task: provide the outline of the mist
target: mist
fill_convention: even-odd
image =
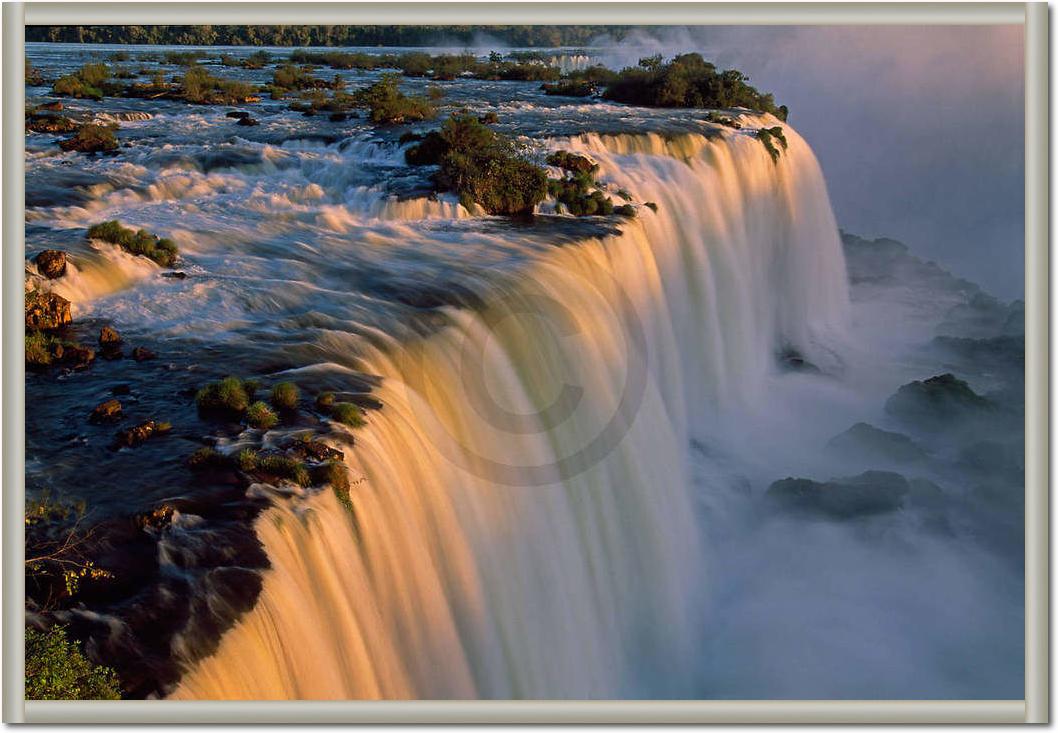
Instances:
[[[607,64],[633,65],[640,56],[698,51],[721,67],[741,69],[760,90],[773,92],[777,102],[790,107],[790,123],[809,141],[822,165],[840,227],[867,237],[886,236],[901,240],[919,254],[1007,299],[1022,297],[1024,285],[1024,109],[1023,30],[1020,26],[872,27],[733,27],[637,30],[613,49]]]

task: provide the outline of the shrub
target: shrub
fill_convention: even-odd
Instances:
[[[293,411],[297,409],[300,396],[299,388],[294,383],[288,382],[282,382],[275,385],[272,390],[270,399],[272,404],[277,410],[284,411]]]
[[[329,485],[334,493],[340,504],[348,510],[353,510],[349,492],[350,486],[347,467],[339,461],[328,461],[312,470],[312,483],[319,485]]]
[[[302,67],[292,64],[284,64],[276,68],[273,74],[272,85],[285,90],[295,90],[325,88],[330,85],[325,80],[319,79],[312,75],[310,68]]]
[[[595,174],[598,170],[598,165],[585,156],[560,150],[549,155],[546,159],[548,165],[554,166],[570,172],[578,173]]]
[[[92,239],[97,239],[117,245],[131,254],[145,256],[164,267],[170,267],[175,263],[178,253],[178,249],[172,240],[165,238],[159,238],[143,229],[136,231],[123,227],[116,219],[92,226],[87,230],[87,238]]]
[[[463,115],[447,119],[439,132],[431,132],[417,145],[405,152],[406,161],[413,165],[440,164],[440,169],[433,179],[440,189],[454,192],[465,202],[475,201],[490,214],[528,214],[547,195],[547,177],[543,169],[516,155],[511,141],[483,124],[475,116]]]
[[[109,152],[117,149],[119,145],[114,132],[117,126],[110,126],[94,124],[85,124],[79,128],[74,136],[59,142],[60,148],[66,151],[75,151],[88,153]]]
[[[589,97],[597,91],[595,84],[589,81],[565,79],[557,82],[541,84],[540,89],[550,96]]]
[[[339,402],[334,404],[331,410],[331,417],[338,422],[351,427],[362,427],[365,423],[362,410],[356,404],[345,402]]]
[[[27,331],[25,335],[25,356],[26,364],[30,366],[41,367],[49,366],[53,360],[53,349],[57,341],[54,337],[39,331]]]
[[[227,464],[227,458],[212,447],[202,447],[193,452],[187,459],[188,466],[196,470],[205,470],[205,469],[222,467]]]
[[[33,700],[117,700],[122,697],[116,673],[110,668],[93,664],[84,656],[78,643],[68,639],[64,627],[53,626],[45,631],[27,628],[25,639],[25,698]]]
[[[785,114],[784,109],[776,107],[772,94],[763,94],[747,83],[747,78],[737,70],[718,71],[712,63],[706,62],[697,52],[675,56],[668,64],[663,63],[660,55],[639,60],[639,66],[623,69],[609,84],[603,95],[608,100],[644,106],[665,107],[720,108],[743,107],[776,114]]]
[[[580,173],[561,179],[549,179],[548,184],[548,193],[570,213],[575,216],[608,215],[614,212],[613,201],[600,190],[590,190],[596,185],[594,180],[589,173]]]
[[[278,417],[275,412],[263,401],[258,401],[250,404],[246,411],[246,420],[250,427],[262,430],[269,430],[274,427],[278,422]]]
[[[225,79],[213,76],[203,67],[194,64],[189,66],[180,81],[181,91],[181,97],[187,102],[197,104],[237,104],[249,101],[254,98],[254,87],[244,82]]]
[[[233,376],[229,376],[218,382],[209,384],[199,390],[196,396],[196,405],[200,412],[228,417],[241,417],[247,410],[253,398],[255,391],[251,384]]]
[[[120,90],[120,85],[109,84],[110,72],[106,64],[101,63],[85,64],[76,72],[59,78],[53,85],[53,94],[81,98],[102,99],[105,94],[113,94]]]
[[[379,81],[363,89],[357,91],[353,96],[357,105],[368,108],[371,121],[377,124],[400,124],[427,120],[436,116],[436,111],[427,97],[404,95],[399,89],[399,76],[395,74],[383,74]]]
[[[277,455],[268,455],[258,460],[256,469],[268,475],[291,480],[301,486],[310,486],[312,482],[311,476],[307,468],[301,463],[285,456]]]
[[[332,408],[335,403],[335,396],[333,392],[325,391],[318,395],[315,402],[316,408],[322,412],[327,412]]]
[[[239,451],[235,459],[235,464],[240,470],[248,472],[256,470],[258,462],[258,455],[256,451],[250,448],[244,448]]]
[[[630,218],[636,218],[636,209],[630,204],[624,204],[613,208],[613,213]]]

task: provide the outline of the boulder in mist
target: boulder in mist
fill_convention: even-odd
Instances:
[[[787,478],[772,483],[766,493],[766,498],[773,507],[794,513],[822,516],[837,519],[848,519],[885,513],[901,508],[904,496],[910,492],[909,482],[900,474],[882,471],[868,471],[856,476],[843,478],[835,478],[825,482],[819,482],[803,478]]]

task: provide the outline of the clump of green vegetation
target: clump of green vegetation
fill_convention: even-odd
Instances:
[[[348,472],[344,464],[339,461],[328,461],[312,469],[312,480],[315,485],[329,485],[341,505],[349,511],[353,510],[350,494],[350,486]]]
[[[46,367],[52,364],[54,357],[54,347],[60,341],[53,336],[37,331],[27,331],[25,335],[25,355],[26,365],[32,367]]]
[[[213,468],[221,468],[226,467],[229,463],[228,458],[211,447],[206,446],[198,449],[191,454],[187,460],[187,465],[194,470],[205,470]]]
[[[285,91],[294,90],[329,88],[331,84],[325,80],[313,76],[311,67],[299,66],[289,63],[278,66],[274,71],[271,86]]]
[[[200,389],[196,395],[196,406],[201,413],[209,415],[215,415],[231,418],[241,417],[247,410],[253,400],[256,388],[253,383],[233,376],[229,376],[219,381],[211,383]]]
[[[335,397],[334,392],[326,391],[320,393],[317,397],[315,401],[316,408],[322,412],[329,412],[335,403]]]
[[[108,152],[118,149],[119,144],[115,135],[116,125],[103,125],[90,123],[81,126],[73,137],[63,140],[59,142],[60,148],[66,151],[73,151],[89,153]]]
[[[105,63],[91,63],[83,66],[77,72],[61,77],[55,81],[52,92],[57,95],[100,100],[105,96],[119,93],[121,86],[110,83],[110,71]]]
[[[643,106],[663,107],[718,108],[743,107],[776,115],[785,120],[786,107],[777,107],[771,94],[763,94],[747,83],[748,79],[738,70],[718,71],[714,64],[707,62],[697,52],[675,56],[670,63],[664,63],[660,55],[640,59],[638,67],[624,68],[609,85],[603,95],[608,100]]]
[[[440,168],[433,178],[438,188],[456,193],[462,202],[479,204],[488,214],[522,215],[532,213],[534,207],[547,196],[547,178],[544,169],[517,155],[512,141],[483,124],[473,115],[461,115],[447,119],[439,132],[431,132],[417,145],[407,150],[405,156],[408,163],[414,165],[438,164]]]
[[[167,238],[160,238],[143,229],[136,231],[123,227],[118,221],[114,220],[91,226],[87,232],[87,238],[92,239],[97,239],[114,244],[134,255],[141,255],[147,257],[163,267],[170,267],[175,263],[178,253],[178,249],[174,242]]]
[[[622,204],[624,205],[617,206],[613,208],[613,213],[630,218],[635,218],[636,214],[636,208],[630,204]]]
[[[550,96],[562,96],[582,98],[591,96],[597,92],[597,88],[595,84],[589,81],[572,79],[564,79],[556,82],[546,82],[541,85],[540,89]]]
[[[108,667],[93,664],[84,655],[79,644],[67,638],[64,626],[53,626],[45,631],[27,627],[25,638],[25,698],[33,700],[117,700],[121,698],[121,692],[116,673]]]
[[[161,59],[167,64],[182,66],[193,66],[201,59],[206,57],[205,51],[166,51]]]
[[[585,156],[562,150],[550,154],[546,159],[547,164],[577,174],[585,174],[594,175],[598,170],[598,165]]]
[[[220,57],[221,64],[228,67],[238,67],[250,69],[261,69],[271,62],[271,54],[263,50],[259,50],[242,59],[224,53]]]
[[[310,486],[312,482],[311,475],[303,463],[281,455],[268,455],[258,459],[255,470],[271,476],[288,479],[303,487]]]
[[[580,173],[560,179],[548,179],[548,193],[571,214],[575,216],[608,215],[614,213],[614,206],[612,200],[601,190],[595,187],[595,182],[590,174]]]
[[[395,74],[383,74],[379,81],[363,89],[359,90],[353,95],[357,105],[368,108],[371,121],[377,124],[398,124],[415,122],[432,119],[436,116],[436,110],[428,98],[421,96],[409,96],[402,93],[399,88],[399,76]]]
[[[272,404],[277,410],[285,412],[291,412],[297,409],[300,398],[300,392],[298,388],[294,383],[288,382],[282,382],[275,385],[271,391],[270,400]]]
[[[269,430],[277,424],[279,419],[275,411],[262,401],[258,401],[249,405],[246,411],[246,419],[249,426],[256,429],[265,430]]]
[[[180,81],[180,97],[189,103],[198,104],[238,104],[256,100],[255,91],[252,86],[244,82],[220,78],[212,75],[203,67],[193,64],[188,67]]]
[[[336,402],[331,409],[331,417],[338,422],[351,427],[362,427],[365,423],[362,409],[358,406],[352,403],[346,402]]]
[[[758,131],[757,137],[764,146],[774,163],[777,163],[780,155],[780,150],[774,145],[777,140],[784,152],[788,146],[783,130],[780,126],[775,126],[771,128],[763,128]]]
[[[253,449],[249,448],[245,448],[240,450],[236,456],[235,461],[236,466],[241,470],[247,472],[253,471],[257,468],[258,460],[258,453]]]

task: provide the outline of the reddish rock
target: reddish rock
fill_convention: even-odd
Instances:
[[[171,426],[167,423],[148,420],[137,425],[125,430],[120,431],[116,437],[116,445],[119,447],[135,447],[141,445],[149,439],[158,435],[165,434],[171,430]]]
[[[135,347],[132,351],[132,358],[138,362],[140,362],[156,358],[156,354],[145,347]]]
[[[117,399],[112,399],[104,402],[95,407],[90,416],[90,422],[97,423],[117,422],[123,417],[123,411],[121,403]]]
[[[69,301],[53,293],[36,290],[25,293],[25,324],[27,330],[42,330],[46,331],[55,330],[71,323],[72,319]]]
[[[122,339],[120,335],[116,330],[109,326],[105,326],[100,330],[99,339],[99,344],[105,347],[110,346],[114,346],[121,343]]]
[[[65,252],[58,250],[49,249],[41,252],[33,259],[39,273],[45,278],[52,279],[61,277],[66,273],[67,259]]]

